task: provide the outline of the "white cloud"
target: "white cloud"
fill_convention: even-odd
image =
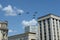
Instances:
[[[27,21],[23,20],[22,23],[25,27],[26,26],[37,25],[37,21],[35,19],[31,19],[33,20]]]
[[[17,9],[15,6],[14,9],[17,13],[24,13],[24,11],[20,9]]]
[[[10,32],[14,32],[11,30],[7,31]]]
[[[0,3],[0,9],[2,9],[2,5]]]
[[[19,10],[18,8],[17,12],[20,13],[24,13],[24,11],[23,10]]]
[[[17,14],[25,12],[23,10],[19,9],[15,8],[17,7],[11,7],[13,6],[9,5],[8,6],[3,8],[2,11],[5,11],[7,13],[4,15],[9,16],[17,16]]]
[[[11,30],[11,29],[7,32],[11,33],[14,32],[18,32],[15,30]]]

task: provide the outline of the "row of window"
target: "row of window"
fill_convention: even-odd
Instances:
[[[43,19],[43,23],[44,27],[43,25],[44,29],[44,39],[47,40],[46,37],[46,21],[44,20]],[[49,19],[47,19],[48,25],[49,36],[49,40],[51,40],[51,36],[50,27],[50,23]],[[40,39],[42,40],[42,24],[41,23],[42,21],[40,21],[39,25],[40,23]]]
[[[60,20],[59,22],[56,18],[55,20],[56,22],[56,26],[57,34],[58,40],[59,40],[59,33],[58,30],[59,32],[58,25],[58,21],[60,25]],[[55,29],[55,23],[53,18],[53,23],[54,35],[54,39],[56,40],[56,36]]]
[[[49,40],[51,40],[51,32],[50,23],[50,19],[48,18],[47,20],[48,28]],[[43,23],[44,27],[43,25],[44,29],[44,39],[46,40],[46,22],[47,21],[43,20]],[[40,26],[40,39],[42,40],[42,21],[39,22]],[[58,27],[58,23],[56,18],[56,22],[57,34],[58,40],[59,40],[59,36]],[[53,25],[54,29],[53,27],[54,31],[54,36],[55,38],[54,39],[56,40],[55,28],[55,26],[54,22],[55,24],[54,19],[53,17],[53,23],[52,21]],[[59,23],[60,25],[60,20]]]
[[[15,40],[26,40],[28,39],[23,39],[18,38],[18,39]],[[37,40],[35,39],[30,39],[33,40]]]

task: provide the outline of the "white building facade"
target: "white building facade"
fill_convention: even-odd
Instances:
[[[8,33],[7,22],[1,22],[0,20],[0,40],[8,40]]]
[[[28,32],[37,33],[38,27],[34,25],[29,26],[25,27],[25,33]]]
[[[39,34],[40,37],[39,40],[60,40],[60,17],[52,14],[48,14],[48,15],[43,16],[38,19],[38,21],[40,29],[40,34],[39,32],[40,36]]]
[[[8,40],[37,40],[37,28],[39,27],[35,26],[27,26],[24,28],[25,32],[24,33],[12,36],[8,37]]]
[[[25,33],[28,32],[37,33],[35,34],[36,36],[36,40],[38,40],[38,26],[34,25],[29,26],[25,27]]]
[[[9,37],[8,40],[36,40],[36,33],[27,32],[27,33],[20,34],[12,36]]]

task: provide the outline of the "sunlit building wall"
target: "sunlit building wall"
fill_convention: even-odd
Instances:
[[[60,17],[53,14],[49,14],[41,17],[39,17],[38,21],[40,28],[40,40],[60,40]]]
[[[8,40],[8,33],[7,22],[1,22],[0,20],[0,40]]]

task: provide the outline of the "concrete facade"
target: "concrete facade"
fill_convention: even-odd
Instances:
[[[36,33],[36,37],[37,39],[35,40],[38,40],[38,26],[34,25],[29,26],[25,27],[25,34],[27,32]]]
[[[1,22],[0,20],[0,40],[8,40],[8,33],[7,22],[5,21],[6,22]]]
[[[25,33],[28,32],[37,33],[38,27],[34,25],[29,26],[25,27]]]
[[[40,17],[38,20],[38,21],[40,28],[40,34],[39,32],[40,36],[40,39],[38,40],[60,40],[60,17],[53,14],[48,14],[48,15]]]
[[[8,40],[60,40],[60,17],[53,14],[49,14],[38,18],[38,21],[39,25],[37,29],[39,30],[36,32],[34,31],[37,30],[33,27],[29,27],[29,26],[25,28],[25,33],[12,36],[9,37]]]
[[[27,32],[29,33],[25,33],[12,36],[9,37],[8,40],[36,40],[36,33],[35,33]]]
[[[9,37],[8,40],[37,40],[38,34],[37,30],[38,32],[38,27],[33,25],[29,26],[27,26],[24,28],[25,32],[24,33],[12,36]]]

